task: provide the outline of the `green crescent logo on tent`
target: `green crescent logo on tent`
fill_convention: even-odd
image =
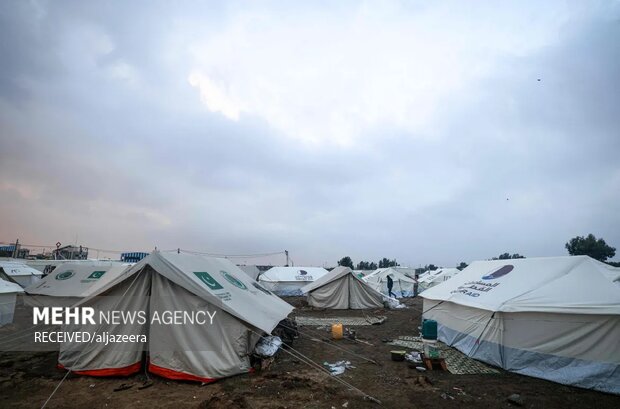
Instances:
[[[241,289],[247,290],[247,288],[245,284],[229,273],[223,270],[220,271],[220,272],[228,282]]]
[[[67,271],[56,274],[55,279],[58,280],[65,280],[70,278],[74,276],[74,272],[70,270],[68,271]]]
[[[88,276],[88,279],[98,279],[102,277],[106,272],[107,271],[93,271],[93,273]]]
[[[216,290],[223,289],[223,288],[209,273],[205,272],[194,272],[194,273],[203,283],[207,285],[208,288],[212,290]]]

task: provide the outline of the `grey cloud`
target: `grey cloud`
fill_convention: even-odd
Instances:
[[[178,21],[196,21],[192,14],[164,4],[131,3],[125,7],[72,3],[43,3],[44,15],[24,2],[2,4],[0,39],[0,52],[10,57],[0,61],[1,182],[34,188],[34,198],[9,188],[0,201],[2,212],[13,216],[0,224],[8,239],[21,235],[46,242],[72,239],[75,234],[99,247],[164,248],[185,247],[227,253],[260,252],[288,248],[297,262],[321,264],[349,254],[357,261],[388,256],[405,263],[449,265],[511,251],[533,256],[564,254],[562,244],[572,236],[592,232],[620,246],[619,175],[617,156],[619,145],[620,67],[619,24],[607,16],[598,15],[563,33],[559,43],[528,56],[508,56],[497,62],[496,74],[468,85],[439,109],[430,135],[413,135],[388,123],[368,130],[357,146],[310,149],[273,130],[261,119],[243,115],[237,123],[198,108],[198,95],[187,85],[184,71],[157,53]],[[66,54],[61,37],[78,25],[95,27],[111,39],[115,49],[99,58],[93,70],[79,70],[69,62],[80,55]],[[133,87],[105,76],[105,69],[120,61],[131,65],[144,81]],[[205,30],[216,30],[220,19],[232,18],[236,5],[206,12]]]

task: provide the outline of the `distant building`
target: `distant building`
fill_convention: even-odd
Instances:
[[[52,251],[55,259],[72,260],[86,260],[88,257],[88,248],[82,246],[78,246],[68,245]]]
[[[16,245],[13,244],[9,245],[0,246],[0,257],[5,257],[24,258],[28,258],[30,251],[29,249],[23,248],[18,243],[17,248],[17,252],[15,251]]]
[[[146,252],[127,252],[125,253],[121,253],[121,261],[131,263],[136,263],[143,259],[144,258],[150,254]]]

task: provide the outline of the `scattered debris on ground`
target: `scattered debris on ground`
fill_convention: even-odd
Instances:
[[[523,406],[525,403],[524,398],[519,394],[511,394],[507,399],[508,402],[514,405],[519,406]]]
[[[449,347],[441,342],[438,341],[435,345],[440,352],[440,356],[445,359],[448,371],[453,374],[461,375],[468,374],[495,374],[500,372],[498,370],[472,358],[471,358],[454,348]],[[405,347],[415,351],[423,351],[423,346],[422,337],[414,336],[399,336],[398,338],[388,343],[389,345]]]
[[[297,316],[296,321],[299,326],[308,326],[327,327],[331,328],[331,325],[340,323],[346,326],[359,326],[378,325],[383,324],[388,317],[384,316],[349,317],[323,317]]]
[[[330,371],[331,375],[335,376],[340,375],[344,373],[346,369],[355,369],[355,366],[352,365],[350,361],[339,361],[332,364],[325,362],[322,364]]]

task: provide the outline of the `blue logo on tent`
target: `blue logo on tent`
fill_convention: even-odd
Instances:
[[[509,273],[514,269],[514,265],[505,265],[501,267],[486,275],[481,278],[484,280],[490,280],[499,278]]]
[[[307,271],[303,270],[298,270],[300,271],[300,275],[306,275],[308,274]]]

